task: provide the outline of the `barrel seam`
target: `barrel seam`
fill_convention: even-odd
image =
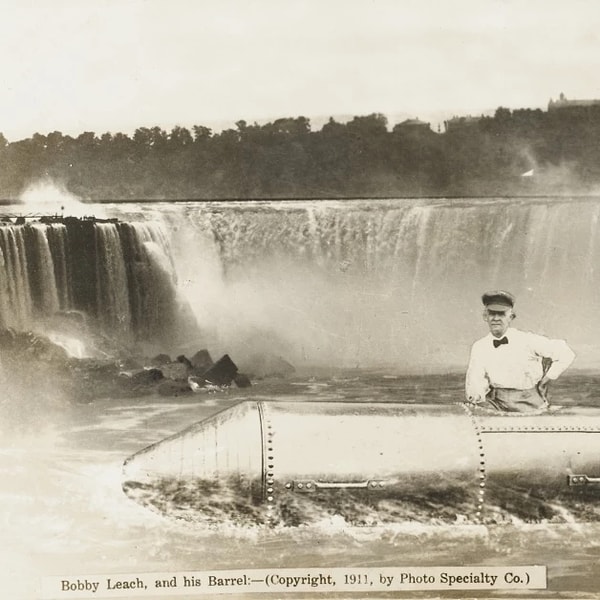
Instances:
[[[482,427],[470,406],[465,403],[459,403],[463,408],[469,417],[475,433],[478,451],[478,488],[476,511],[475,516],[477,521],[481,522],[483,511],[485,504],[485,496],[487,479],[486,460],[485,451],[482,434]]]

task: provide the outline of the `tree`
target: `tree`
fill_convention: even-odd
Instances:
[[[133,140],[137,147],[141,150],[149,150],[152,145],[152,131],[148,128],[142,127],[136,129],[133,136]]]
[[[211,138],[212,134],[212,130],[207,127],[198,125],[194,125],[192,128],[195,143],[196,142],[200,142],[205,141]]]
[[[171,131],[169,135],[169,142],[172,147],[177,148],[182,148],[189,145],[193,143],[193,139],[191,134],[189,130],[185,128],[179,126],[175,126]]]

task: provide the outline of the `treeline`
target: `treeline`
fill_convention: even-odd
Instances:
[[[158,127],[137,129],[133,135],[85,132],[74,138],[57,131],[10,143],[0,134],[0,197],[14,200],[30,184],[47,177],[62,184],[69,191],[88,200],[268,198],[417,196],[434,195],[497,195],[589,190],[600,183],[600,106],[565,108],[550,111],[498,109],[493,117],[454,119],[448,122],[443,133],[435,133],[425,124],[411,121],[398,124],[390,131],[384,114],[360,115],[343,124],[332,119],[317,131],[312,131],[309,120],[303,117],[279,119],[263,125],[237,122],[235,128],[215,133],[205,126],[177,127],[168,132]],[[533,170],[532,177],[521,176]]]

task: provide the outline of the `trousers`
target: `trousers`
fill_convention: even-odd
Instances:
[[[548,402],[546,397],[542,395],[538,389],[536,387],[524,390],[508,388],[492,388],[486,396],[486,401],[482,405],[499,411],[508,412],[516,412],[520,413],[543,410],[548,408]]]

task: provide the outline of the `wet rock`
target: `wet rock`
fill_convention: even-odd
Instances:
[[[126,371],[140,371],[143,367],[142,363],[138,360],[132,357],[127,357],[119,361],[120,369]]]
[[[159,395],[164,396],[173,396],[175,397],[185,395],[189,395],[193,393],[192,389],[187,381],[180,381],[168,380],[159,384],[157,390]]]
[[[270,354],[256,354],[251,356],[248,360],[243,363],[243,370],[253,378],[259,379],[271,377],[283,378],[288,377],[295,372],[295,367],[279,355]]]
[[[226,385],[230,385],[237,375],[237,367],[227,353],[210,368],[203,374],[204,379],[210,383],[221,386]]]
[[[54,343],[46,337],[32,332],[17,332],[9,328],[1,332],[0,337],[0,347],[3,357],[7,362],[16,361],[50,363],[64,365],[68,362],[69,356],[65,349],[61,346]]]
[[[143,369],[132,374],[131,379],[132,382],[139,385],[150,385],[155,383],[164,379],[164,376],[161,370],[153,367],[148,369]]]
[[[151,359],[150,364],[155,367],[160,367],[168,363],[172,362],[170,356],[166,354],[162,353],[157,355]]]
[[[195,371],[200,374],[206,372],[209,368],[213,366],[214,362],[207,349],[202,349],[195,353],[191,359],[191,363]]]
[[[234,381],[237,387],[242,388],[251,387],[251,381],[249,377],[245,374],[241,373],[238,373],[236,377],[235,376]]]
[[[165,378],[175,380],[187,380],[189,374],[189,368],[186,364],[179,362],[173,362],[162,365],[161,370]]]
[[[184,364],[190,371],[194,368],[190,360],[184,355],[179,355],[176,360],[180,363]]]
[[[60,363],[64,364],[68,360],[69,356],[66,350],[60,346],[51,342],[45,338],[37,338],[32,344],[28,351],[35,359],[44,362]]]
[[[206,386],[206,382],[203,377],[194,376],[190,376],[187,381],[192,391],[196,391]]]
[[[106,379],[117,376],[120,370],[118,365],[110,360],[106,360],[86,358],[87,359],[71,359],[70,363],[72,371],[79,373]]]

